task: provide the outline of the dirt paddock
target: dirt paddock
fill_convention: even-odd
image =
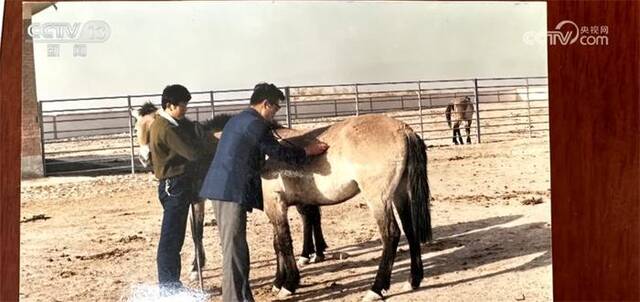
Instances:
[[[432,148],[428,152],[428,174],[433,197],[432,214],[435,241],[422,246],[426,278],[419,289],[409,292],[401,289],[409,275],[410,260],[406,241],[401,241],[393,271],[391,288],[387,294],[387,301],[551,301],[551,243],[548,139],[534,138],[481,144]],[[22,181],[21,263],[21,301],[126,301],[133,285],[152,284],[157,281],[155,256],[160,230],[161,208],[156,196],[156,183],[150,174],[140,173],[134,175],[87,177],[55,177]],[[330,260],[301,268],[302,286],[290,301],[358,301],[373,282],[381,252],[376,227],[363,201],[356,199],[343,204],[322,208],[323,226],[329,247]],[[271,228],[263,212],[249,214],[248,237],[251,250],[251,283],[256,301],[270,301],[277,298],[270,291],[275,267]],[[204,272],[204,283],[211,301],[219,301],[220,263],[219,243],[216,226],[206,226],[204,235],[207,263]],[[183,263],[182,280],[191,287],[197,287],[197,282],[189,282],[187,277],[193,255],[193,245],[188,233],[182,255]],[[290,216],[296,254],[301,251],[301,228],[299,214],[292,208]],[[207,220],[213,217],[208,204]]]

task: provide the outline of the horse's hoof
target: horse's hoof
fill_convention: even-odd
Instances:
[[[373,290],[368,290],[362,300],[364,302],[379,301],[383,301],[383,296],[372,291]]]
[[[285,288],[283,287],[282,287],[279,292],[277,296],[277,297],[281,299],[289,297],[293,295],[293,293]]]
[[[274,293],[278,293],[280,290],[280,288],[279,288],[274,285],[273,284],[271,291]]]
[[[189,280],[192,281],[197,281],[198,279],[198,272],[196,271],[191,271],[189,275]]]
[[[306,257],[300,257],[297,263],[299,267],[300,266],[304,266],[310,263],[310,259]]]
[[[323,255],[317,255],[315,254],[311,256],[310,263],[316,263],[323,262],[325,260],[325,256]]]
[[[418,288],[418,286],[414,286],[410,283],[412,282],[408,282],[404,283],[404,284],[402,288],[402,291],[412,291]]]

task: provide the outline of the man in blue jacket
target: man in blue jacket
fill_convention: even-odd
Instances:
[[[253,209],[263,210],[262,186],[260,172],[267,154],[269,158],[300,165],[308,161],[308,157],[324,153],[328,147],[325,143],[316,143],[303,148],[287,147],[278,143],[271,131],[271,122],[280,107],[279,102],[285,98],[283,94],[274,84],[259,83],[254,88],[249,107],[229,120],[224,128],[217,150],[200,192],[201,197],[213,200],[223,252],[222,300],[226,302],[237,301],[254,301],[249,284],[249,268],[250,262],[248,245],[246,239],[246,230],[247,212]]]

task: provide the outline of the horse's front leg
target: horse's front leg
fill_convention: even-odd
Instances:
[[[455,145],[458,145],[457,136],[457,129],[455,125],[454,125],[452,129],[452,140]]]
[[[465,129],[467,136],[467,143],[470,144],[471,144],[470,131],[471,133],[471,120],[467,121]]]
[[[267,201],[265,204],[265,212],[269,218],[272,224],[274,233],[274,247],[277,259],[277,266],[276,277],[273,284],[274,289],[279,289],[279,297],[285,297],[293,294],[298,287],[300,282],[300,275],[295,260],[287,214],[288,206],[282,201],[278,199],[274,201]]]
[[[461,135],[460,123],[457,123],[456,132],[457,130],[457,135],[459,142],[459,144],[464,145],[464,142],[462,134]]]
[[[460,144],[464,144],[462,136],[460,130],[460,122],[458,121],[456,121],[453,127],[453,136],[454,136],[453,140],[456,145]]]
[[[192,233],[192,237],[194,245],[194,259],[192,262],[192,268],[189,276],[190,280],[196,280],[198,276],[198,263],[201,269],[204,267],[206,259],[204,250],[203,245],[203,232],[204,222],[205,206],[205,202],[206,201],[202,200],[194,204],[192,216],[193,220],[193,226],[195,226],[191,228]]]

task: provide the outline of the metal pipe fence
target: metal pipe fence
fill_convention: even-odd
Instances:
[[[548,134],[548,90],[546,77],[501,78],[464,79],[295,86],[281,87],[285,94],[284,108],[276,116],[276,120],[289,127],[300,129],[308,129],[337,122],[349,117],[365,114],[385,114],[405,122],[417,132],[430,147],[452,145],[452,131],[447,125],[444,115],[444,110],[452,98],[470,96],[476,108],[469,135],[475,143],[544,136]],[[148,101],[159,106],[160,94],[141,94],[135,95],[48,100],[40,100],[39,105],[44,163],[46,175],[121,173],[144,170],[137,161],[135,154],[138,147],[134,127],[135,120],[132,112]],[[202,121],[220,114],[234,114],[247,107],[253,89],[231,89],[193,92],[187,117],[193,120]],[[461,133],[465,136],[464,123],[461,123]]]

